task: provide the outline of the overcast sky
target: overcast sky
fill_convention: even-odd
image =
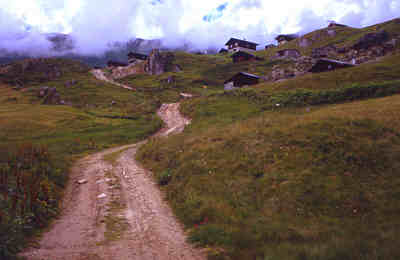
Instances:
[[[105,0],[0,0],[0,48],[14,49],[45,50],[48,46],[39,33],[48,32],[58,32],[69,33],[76,38],[80,51],[86,53],[97,53],[103,51],[109,41],[124,41],[128,39],[138,37],[147,39],[158,38],[163,38],[165,43],[170,46],[179,46],[186,40],[201,48],[210,47],[222,47],[229,37],[245,38],[263,45],[272,42],[277,33],[303,33],[326,26],[329,19],[356,27],[360,27],[378,23],[400,16],[400,0],[238,0]],[[26,31],[30,31],[30,35],[16,42],[14,38],[22,36]]]

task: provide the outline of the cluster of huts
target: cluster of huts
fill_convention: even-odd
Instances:
[[[226,48],[221,49],[219,53],[235,53],[231,56],[234,63],[245,61],[251,61],[262,60],[262,58],[256,56],[251,52],[254,52],[259,44],[245,40],[235,39],[237,38],[232,38],[225,44]],[[225,82],[225,89],[227,90],[248,85],[258,84],[261,77],[256,75],[245,72],[239,72]],[[309,71],[313,73],[328,71],[341,68],[351,67],[354,64],[351,64],[335,60],[324,58],[320,58]],[[266,45],[265,50],[281,46],[298,38],[298,35],[294,34],[280,34],[275,39],[279,45],[270,44]],[[299,58],[301,55],[297,49],[280,49],[275,55],[277,58],[282,57],[286,57]],[[335,27],[345,27],[347,26],[333,22],[331,22],[328,27],[330,28]]]
[[[253,53],[257,50],[258,43],[234,38],[232,38],[225,44],[226,48],[223,48],[218,52],[223,54],[228,53],[233,53],[231,56],[233,63],[248,61],[258,61],[264,58],[258,57]],[[251,85],[258,84],[261,78],[262,77],[245,72],[239,72],[225,82],[225,89],[231,89],[241,87],[245,85]],[[354,65],[343,62],[324,58],[320,58],[309,71],[313,73],[326,71],[353,66]],[[148,55],[132,52],[128,53],[128,63],[109,61],[107,65],[110,67],[122,66],[127,66],[133,63],[148,60]],[[271,44],[265,45],[265,50],[281,46],[298,38],[298,35],[294,34],[281,34],[276,37],[277,45]],[[281,49],[276,52],[275,57],[280,58],[284,57],[299,58],[301,55],[297,49]],[[331,22],[328,27],[330,28],[335,27],[346,27],[344,25],[333,22]]]
[[[111,60],[107,62],[107,66],[110,67],[125,67],[129,65],[138,61],[144,61],[148,59],[148,55],[142,54],[140,53],[130,52],[127,54],[128,58],[128,63],[121,62],[117,61],[113,61]]]

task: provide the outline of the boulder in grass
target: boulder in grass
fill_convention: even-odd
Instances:
[[[358,50],[364,50],[374,46],[382,45],[389,39],[389,35],[386,31],[382,30],[382,31],[375,33],[369,33],[361,37],[357,42],[357,43],[352,46],[353,49]]]

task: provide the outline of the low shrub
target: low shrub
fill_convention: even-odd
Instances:
[[[63,183],[65,178],[55,167],[52,163],[51,157],[46,146],[27,144],[20,145],[16,152],[12,153],[5,159],[0,162],[0,250],[0,259],[7,259],[13,257],[23,243],[25,236],[31,234],[38,228],[45,226],[49,219],[57,214],[59,194],[60,187],[55,183]]]

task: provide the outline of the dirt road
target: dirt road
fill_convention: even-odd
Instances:
[[[107,78],[103,71],[100,69],[94,69],[90,72],[99,80],[105,81],[107,82],[120,87],[131,90],[135,90],[133,88],[123,84],[121,84],[111,79]]]
[[[136,151],[145,141],[140,143],[107,150],[87,157],[79,161],[72,170],[70,182],[66,190],[62,216],[53,224],[49,232],[45,233],[41,239],[39,248],[29,250],[23,254],[29,259],[42,260],[111,260],[160,259],[165,260],[206,259],[199,249],[195,249],[186,242],[186,237],[181,225],[177,221],[171,210],[163,199],[162,194],[152,179],[150,172],[142,168],[139,163],[134,160]],[[179,103],[162,105],[158,113],[167,126],[156,134],[161,138],[169,135],[181,132],[190,121],[179,114]]]

